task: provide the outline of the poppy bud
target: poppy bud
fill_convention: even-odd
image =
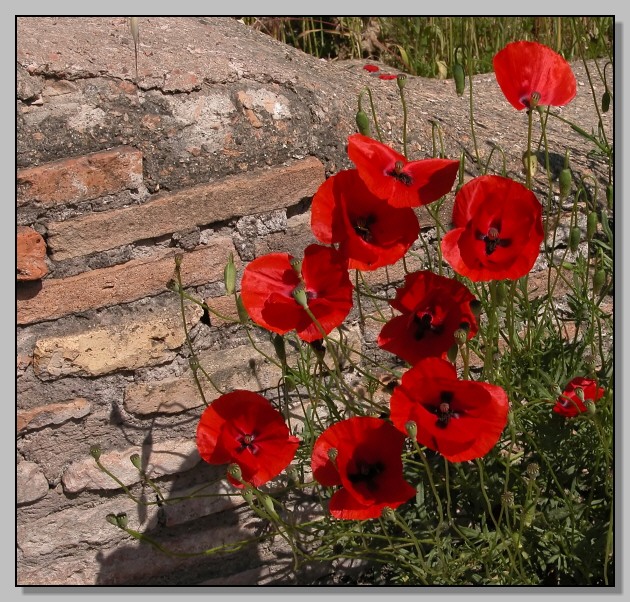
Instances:
[[[562,197],[566,197],[570,193],[572,184],[572,176],[570,168],[563,168],[559,176],[559,183],[560,193]]]
[[[603,287],[606,281],[606,273],[604,269],[599,269],[594,273],[593,282],[593,294],[599,294]]]
[[[405,428],[408,435],[412,440],[416,440],[417,436],[417,424],[415,421],[411,420],[405,423]]]
[[[139,455],[140,454],[135,453],[130,456],[130,460],[133,466],[139,470],[143,469],[142,468],[141,463],[141,459]]]
[[[241,469],[239,465],[235,463],[231,463],[227,468],[227,473],[237,481],[241,481],[242,479],[242,473]]]
[[[269,495],[262,495],[262,499],[265,509],[270,516],[275,519],[280,519],[274,507],[273,500]]]
[[[369,121],[367,114],[362,110],[359,110],[356,115],[356,123],[358,131],[363,135],[367,136],[371,136],[371,133]]]
[[[97,461],[100,458],[102,451],[99,445],[92,445],[90,449],[90,453]]]
[[[462,96],[464,92],[465,86],[465,74],[463,66],[460,63],[456,62],[453,67],[453,73],[456,91],[458,96]]]
[[[608,184],[606,188],[606,193],[607,205],[609,209],[611,209],[613,204],[613,188],[612,184]]]
[[[598,216],[596,211],[592,211],[588,214],[587,221],[587,240],[591,241],[597,229],[598,220]]]
[[[610,93],[608,89],[606,89],[602,96],[601,105],[602,112],[604,113],[608,112],[610,105],[611,97]]]
[[[530,177],[532,177],[535,175],[537,168],[537,158],[535,154],[527,151],[522,153],[522,160],[525,171],[529,173]]]
[[[279,334],[273,334],[272,340],[275,352],[282,365],[286,365],[286,352],[285,341],[283,336]]]
[[[236,278],[236,270],[234,262],[234,258],[232,253],[230,253],[227,264],[224,269],[224,283],[227,295],[233,294],[235,290]]]
[[[450,362],[454,364],[456,361],[458,350],[459,348],[457,343],[456,343],[449,348],[447,352],[447,357]]]
[[[237,311],[241,324],[245,324],[249,321],[249,316],[244,306],[240,295],[238,295],[236,299],[236,303]]]
[[[575,226],[570,229],[569,238],[569,247],[572,252],[576,252],[580,243],[581,235],[581,231],[579,227]]]

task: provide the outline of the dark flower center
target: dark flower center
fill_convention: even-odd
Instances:
[[[393,177],[400,182],[406,186],[411,186],[413,182],[412,177],[404,171],[404,163],[401,161],[397,161],[395,164],[394,169],[387,172],[387,175]]]
[[[378,461],[371,463],[360,460],[355,462],[355,470],[352,472],[348,471],[348,478],[350,482],[354,484],[359,483],[364,483],[369,491],[373,491],[377,489],[376,477],[382,473],[385,469],[384,463]]]
[[[373,236],[371,230],[371,226],[373,226],[376,221],[376,217],[373,215],[366,216],[362,216],[357,218],[354,223],[353,226],[355,233],[365,241],[369,243],[373,242]]]
[[[240,445],[240,446],[237,450],[238,453],[243,452],[246,448],[254,455],[258,453],[259,447],[254,443],[256,436],[255,432],[250,434],[242,434],[236,438]]]
[[[491,255],[499,247],[509,247],[512,242],[510,238],[500,238],[500,226],[496,225],[492,225],[485,234],[477,230],[476,238],[483,241],[485,244],[485,249],[486,255]]]
[[[449,391],[443,391],[440,395],[440,402],[438,406],[431,407],[427,408],[429,411],[437,416],[436,426],[443,429],[446,428],[449,422],[452,417],[459,417],[459,414],[451,409],[451,405],[453,397],[453,393]]]
[[[414,330],[413,335],[416,340],[422,340],[427,333],[432,333],[438,335],[442,333],[444,328],[442,324],[433,324],[434,316],[430,311],[426,311],[421,314],[417,313],[413,315],[413,324]]]

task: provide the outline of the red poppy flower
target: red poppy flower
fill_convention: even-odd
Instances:
[[[444,159],[428,159],[409,161],[401,154],[387,146],[363,134],[352,134],[348,140],[348,154],[369,190],[380,199],[384,199],[394,207],[416,207],[436,201],[451,190],[459,168],[459,161]]]
[[[379,67],[375,65],[369,64],[365,64],[367,65],[364,65],[363,69],[371,73],[374,73],[379,71]]]
[[[314,478],[323,485],[329,487],[341,485],[331,498],[329,508],[331,515],[337,518],[359,520],[379,517],[385,507],[396,508],[411,498],[416,490],[404,479],[401,455],[405,436],[388,422],[378,418],[360,416],[337,422],[323,432],[315,442],[312,457],[312,467]],[[334,462],[330,457],[330,449],[337,450]]]
[[[398,76],[394,74],[381,74],[377,77],[382,80],[393,80],[397,79]]]
[[[566,417],[573,417],[588,411],[585,402],[589,401],[596,402],[604,395],[604,389],[598,386],[594,380],[581,377],[576,377],[569,382],[562,393],[558,398],[553,408],[554,412]],[[578,393],[580,389],[584,401],[583,402]]]
[[[378,338],[378,346],[398,356],[413,365],[425,357],[440,356],[455,344],[454,333],[459,328],[466,330],[469,339],[475,335],[478,329],[476,320],[469,304],[476,298],[465,286],[456,280],[438,275],[430,271],[421,271],[406,275],[404,286],[397,289],[396,298],[390,301],[390,305],[402,314],[390,319],[383,327]]]
[[[420,227],[417,216],[412,208],[396,208],[371,194],[361,179],[357,170],[348,170],[340,172],[326,180],[319,188],[313,198],[311,209],[311,227],[316,238],[326,244],[339,243],[339,250],[349,258],[349,269],[370,270],[394,263],[404,256],[418,236]]]
[[[400,384],[395,388],[390,400],[391,420],[399,430],[406,433],[406,424],[413,420],[417,426],[417,442],[439,453],[451,462],[460,462],[482,457],[496,444],[507,422],[508,410],[508,400],[506,392],[499,386],[481,382],[458,379],[455,367],[447,361],[440,358],[425,358],[403,374]]]
[[[350,281],[345,257],[335,248],[312,244],[305,249],[301,269],[293,257],[285,253],[271,253],[255,259],[245,267],[241,285],[241,299],[246,310],[254,322],[271,331],[284,334],[294,329],[302,340],[309,342],[322,338],[322,334],[303,307],[295,300],[294,293],[301,290],[305,292],[309,309],[327,334],[341,324],[351,309],[353,288]]]
[[[257,487],[265,483],[279,474],[292,461],[300,441],[290,434],[282,416],[265,397],[247,390],[236,390],[216,398],[204,411],[198,424],[196,435],[197,448],[203,460],[211,464],[235,463],[239,465],[243,480]],[[238,487],[243,487],[240,483],[228,475],[229,480]]]
[[[538,105],[562,106],[567,104],[576,96],[576,80],[569,64],[563,57],[548,47],[537,42],[519,41],[508,44],[492,58],[497,81],[507,100],[518,110],[533,108]]]
[[[508,279],[518,279],[529,272],[536,260],[543,237],[542,208],[534,194],[524,186],[508,178],[492,175],[476,177],[461,187],[455,198],[452,220],[454,228],[442,238],[442,255],[457,273],[476,281]]]

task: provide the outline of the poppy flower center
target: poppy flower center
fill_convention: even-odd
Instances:
[[[242,452],[246,449],[250,451],[254,455],[258,453],[259,447],[254,443],[256,436],[253,432],[250,434],[242,434],[236,438],[240,445],[236,452]]]
[[[413,325],[414,331],[413,335],[416,340],[422,340],[427,333],[431,333],[439,335],[443,332],[443,325],[436,322],[434,324],[435,317],[431,311],[427,310],[422,312],[417,312],[413,317]]]
[[[540,102],[541,96],[540,92],[535,91],[528,97],[523,97],[521,100],[522,104],[526,106],[529,110],[536,108]]]
[[[453,393],[448,391],[443,391],[440,395],[440,404],[436,407],[428,408],[430,412],[436,415],[437,419],[435,425],[439,428],[445,429],[448,425],[451,418],[454,417],[459,417],[459,414],[451,409],[451,405],[453,397]]]
[[[397,161],[394,166],[394,169],[387,172],[387,175],[393,177],[400,182],[406,186],[411,186],[413,182],[412,177],[408,173],[404,172],[404,168],[405,164],[401,161]]]
[[[373,491],[377,489],[376,478],[386,469],[383,463],[379,461],[372,463],[361,460],[355,461],[355,467],[354,471],[348,470],[348,478],[350,482],[354,484],[359,483],[364,483],[369,491]]]
[[[500,238],[500,227],[496,225],[492,225],[485,234],[479,231],[478,230],[476,238],[483,241],[485,244],[485,249],[486,255],[491,255],[499,247],[507,247],[511,245],[511,239],[505,238]]]
[[[373,236],[370,228],[376,221],[376,217],[373,215],[366,216],[362,216],[357,218],[354,223],[353,226],[355,233],[365,241],[369,243],[373,241]]]

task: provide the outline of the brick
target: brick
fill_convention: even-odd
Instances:
[[[36,501],[46,496],[49,490],[49,484],[42,471],[36,463],[27,461],[18,462],[17,468],[16,481],[16,500],[18,505]]]
[[[34,167],[17,170],[18,193],[17,198],[17,206],[38,203],[48,206],[85,201],[120,192],[126,189],[138,189],[143,182],[142,153],[130,147],[123,146],[111,150],[93,153],[88,155],[60,160]]]
[[[45,242],[42,236],[32,228],[23,226],[18,226],[17,231],[17,281],[24,281],[37,280],[42,278],[47,274],[48,270],[45,259],[47,250]]]
[[[229,177],[212,183],[198,185],[176,192],[161,194],[144,204],[105,212],[91,214],[78,218],[49,224],[48,244],[55,261],[84,255],[113,248],[139,240],[152,238],[236,217],[270,211],[291,206],[303,198],[312,196],[324,179],[324,167],[318,159],[311,157],[286,166],[248,172],[241,175]]]
[[[138,454],[142,460],[142,466],[146,474],[152,479],[167,475],[184,472],[194,467],[200,460],[194,437],[185,439],[173,440],[141,447],[132,447],[127,449],[108,452],[104,451],[99,461],[127,487],[141,481],[140,473],[130,461],[130,457],[134,454]],[[120,485],[98,467],[92,456],[71,463],[62,476],[62,484],[65,492],[72,493],[78,493],[85,490],[113,490],[120,489]]]
[[[205,302],[210,310],[210,321],[213,326],[221,326],[233,324],[240,321],[239,319],[234,297],[231,295],[223,295],[225,296],[207,298]],[[216,314],[212,313],[212,311],[218,312]]]
[[[198,357],[200,364],[215,384],[225,392],[240,389],[259,391],[275,387],[281,375],[281,369],[267,360],[248,344],[226,350],[202,352]],[[134,384],[129,386],[125,393],[124,404],[127,411],[137,415],[150,415],[155,413],[174,414],[204,405],[190,370],[184,376],[174,379],[166,379],[159,382]],[[197,376],[202,384],[207,402],[211,402],[220,395],[200,371]],[[259,345],[265,353],[274,358],[273,348],[269,343]]]
[[[36,342],[33,355],[33,367],[36,375],[44,381],[72,375],[83,376],[97,376],[120,370],[134,370],[141,367],[160,364],[173,360],[185,340],[183,325],[178,312],[174,311],[162,316],[147,320],[126,323],[105,328],[97,328],[75,335],[41,339]],[[189,326],[201,318],[201,309],[196,304],[187,307],[187,321]]]
[[[70,314],[128,302],[165,292],[167,283],[174,275],[174,250],[170,249],[149,260],[133,260],[121,265],[94,270],[63,279],[44,279],[39,290],[33,291],[26,288],[17,291],[17,324],[25,324],[54,319]],[[238,269],[240,262],[230,238],[220,237],[212,240],[208,245],[183,255],[181,267],[182,281],[185,287],[196,286],[222,280],[224,266],[229,253],[233,252]]]
[[[91,407],[90,403],[84,398],[77,398],[65,402],[45,405],[29,410],[17,412],[17,429],[18,433],[26,430],[30,430],[47,426],[58,425],[73,419],[79,419],[89,414]]]

